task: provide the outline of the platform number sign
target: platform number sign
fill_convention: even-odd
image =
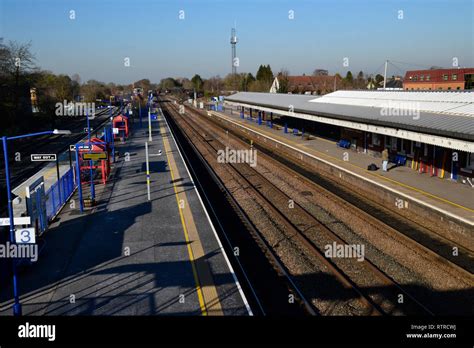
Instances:
[[[15,231],[15,240],[17,244],[35,244],[36,242],[35,228],[20,228]]]

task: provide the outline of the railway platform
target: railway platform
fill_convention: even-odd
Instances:
[[[102,188],[97,190],[97,205],[81,214],[76,193],[57,217],[44,236],[46,245],[37,262],[21,271],[18,279],[23,315],[252,315],[251,310],[217,234],[164,119],[153,122],[153,141],[149,143],[150,161],[151,200],[147,199],[145,153],[145,142],[149,138],[145,128],[140,129],[137,124],[128,142],[119,146],[120,155],[117,159],[109,180]],[[1,284],[0,289],[0,315],[12,315],[12,285]]]
[[[285,145],[293,151],[328,166],[333,176],[337,172],[340,179],[351,176],[349,180],[365,182],[361,185],[371,185],[377,189],[381,199],[393,201],[394,208],[400,202],[401,210],[424,218],[423,213],[427,217],[436,215],[434,224],[439,223],[446,230],[445,237],[464,243],[472,243],[473,236],[471,232],[474,227],[474,199],[473,188],[466,184],[461,184],[439,179],[428,174],[421,174],[407,167],[397,167],[390,162],[388,172],[382,172],[380,159],[348,149],[338,147],[335,141],[312,136],[310,140],[305,140],[300,136],[293,135],[290,129],[287,134],[281,129],[267,127],[264,122],[259,126],[257,122],[241,118],[238,111],[227,108],[223,112],[208,111],[208,115],[221,118],[259,137],[263,137],[275,144]],[[374,162],[380,169],[376,171],[368,171],[367,166]]]

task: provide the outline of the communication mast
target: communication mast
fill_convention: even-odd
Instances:
[[[238,41],[237,39],[236,32],[235,28],[232,28],[231,32],[231,36],[230,41],[232,49],[232,74],[236,74],[237,72],[238,60],[236,56],[236,45]]]

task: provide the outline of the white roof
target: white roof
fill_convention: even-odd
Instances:
[[[340,90],[309,101],[313,103],[320,103],[357,106],[372,107],[386,107],[395,106],[398,104],[409,106],[420,111],[451,115],[469,116],[474,117],[474,94],[462,91],[424,91],[420,92],[404,91],[350,91]]]

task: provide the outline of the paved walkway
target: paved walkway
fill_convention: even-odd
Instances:
[[[68,204],[57,220],[45,234],[46,246],[37,263],[21,272],[19,282],[24,314],[33,315],[248,315],[247,307],[204,210],[193,184],[189,177],[164,120],[153,123],[153,141],[150,145],[151,201],[147,200],[144,142],[148,139],[145,129],[136,129],[131,139],[120,148],[121,155],[114,167],[110,181],[105,187],[98,185],[99,204],[94,210],[81,214],[77,200],[74,196],[75,207]],[[0,288],[0,314],[11,315],[12,289],[2,284]]]

